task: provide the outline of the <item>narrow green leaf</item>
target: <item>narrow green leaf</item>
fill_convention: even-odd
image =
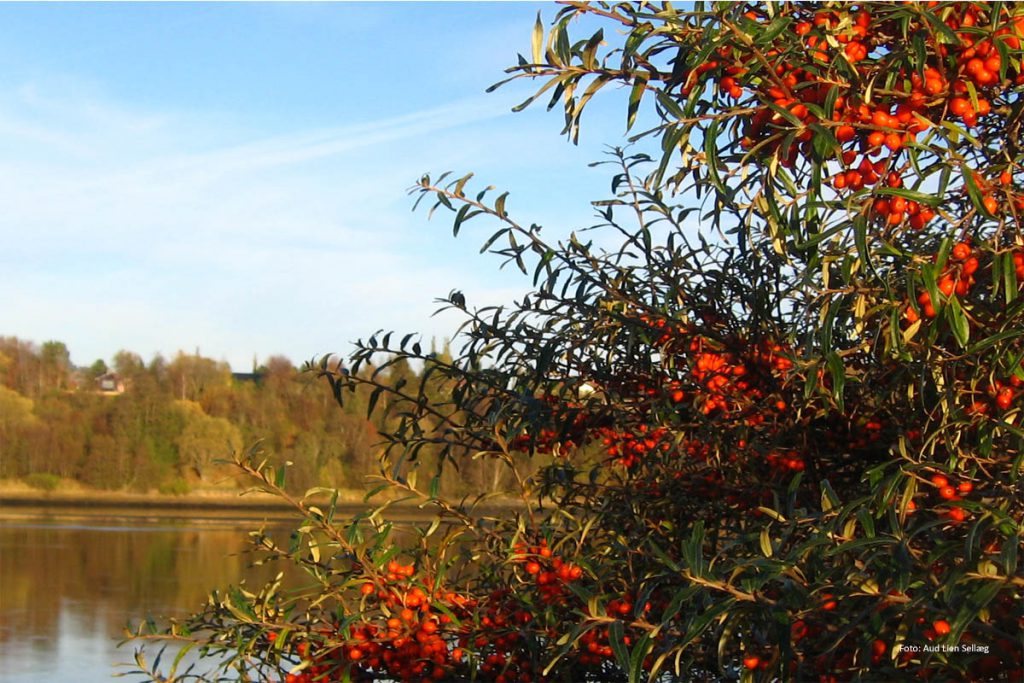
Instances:
[[[320,559],[320,550],[318,541],[314,537],[310,537],[308,542],[308,546],[310,551],[311,557],[314,563],[319,563]]]
[[[559,77],[549,79],[538,91],[524,101],[512,108],[512,112],[519,112],[525,109],[535,101],[548,90],[561,82]]]
[[[826,357],[826,362],[829,369],[833,384],[832,389],[833,396],[840,411],[844,410],[845,369],[842,358],[835,351],[829,351]]]
[[[645,660],[652,648],[653,640],[650,632],[645,632],[634,646],[630,654],[629,679],[629,683],[639,683],[644,677],[645,670],[644,665]]]
[[[532,50],[532,58],[534,64],[541,64],[543,61],[544,28],[541,19],[541,14],[539,10],[533,27],[531,44]]]
[[[1016,270],[1012,253],[1008,252],[1001,256],[1002,264],[1002,283],[1004,290],[1004,301],[1008,305],[1014,301],[1018,294],[1018,284],[1016,276]]]
[[[462,224],[465,220],[471,208],[471,205],[465,203],[458,211],[453,222],[453,236],[457,237],[459,233]]]
[[[618,665],[622,671],[630,671],[629,651],[623,640],[624,634],[624,629],[622,621],[616,620],[608,626],[609,642],[615,656]]]
[[[725,599],[721,602],[706,610],[690,623],[683,641],[680,647],[685,647],[696,640],[708,627],[713,621],[733,607],[736,601],[734,597],[730,597]]]
[[[374,410],[382,392],[383,392],[383,387],[377,387],[371,394],[368,401],[367,412],[367,417],[372,416]]]
[[[767,516],[777,521],[782,522],[786,522],[786,518],[782,514],[777,511],[767,507],[759,506],[757,509]]]
[[[841,505],[840,499],[835,492],[829,481],[826,479],[821,482],[822,493],[821,500],[822,510],[827,512]]]
[[[626,132],[628,132],[634,125],[641,101],[647,86],[647,79],[637,74],[630,94],[628,103]]]
[[[984,202],[984,197],[981,188],[976,184],[973,174],[975,172],[966,166],[962,166],[963,177],[965,185],[972,203],[981,215],[991,218],[995,218],[986,208]]]
[[[1018,556],[1018,549],[1021,542],[1021,538],[1017,534],[1013,534],[1005,540],[1002,548],[1000,557],[1003,569],[1007,576],[1014,576],[1017,570]]]
[[[957,342],[961,347],[966,347],[970,337],[970,324],[960,305],[958,297],[954,296],[949,299],[945,310],[947,318]]]
[[[934,13],[930,11],[923,11],[918,14],[927,20],[933,29],[941,38],[940,42],[956,45],[960,43],[958,36]]]
[[[471,172],[459,179],[456,183],[454,189],[454,194],[460,197],[464,196],[463,190],[467,182],[475,175]]]
[[[495,201],[494,205],[494,209],[498,216],[503,218],[507,216],[505,209],[506,200],[510,192],[505,192],[498,197]]]
[[[597,49],[603,41],[603,29],[598,29],[591,37],[582,51],[581,58],[584,68],[591,70],[597,69],[598,64],[596,57],[596,53]]]
[[[998,581],[985,581],[983,585],[971,594],[958,611],[957,615],[953,622],[949,638],[953,642],[959,642],[961,634],[977,617],[979,611],[987,606],[1000,592],[1003,588],[1003,584]]]
[[[708,126],[704,134],[704,147],[706,167],[709,179],[714,187],[724,196],[726,193],[726,189],[722,181],[719,173],[718,154],[718,120],[713,120]]]
[[[943,197],[939,195],[920,192],[903,188],[881,187],[873,189],[873,193],[878,195],[902,197],[910,201],[914,201],[920,204],[933,207],[937,206],[943,201]]]
[[[839,545],[825,551],[825,556],[830,557],[842,553],[869,547],[893,545],[897,543],[896,539],[889,537],[876,537],[874,538],[861,538],[841,543]]]

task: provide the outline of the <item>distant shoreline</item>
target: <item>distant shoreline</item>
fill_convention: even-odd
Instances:
[[[278,510],[285,512],[295,509],[283,501],[266,495],[251,494],[244,496],[237,494],[193,494],[179,495],[86,491],[49,492],[33,491],[0,491],[0,507],[91,507],[153,509],[212,509],[235,510]]]
[[[154,509],[209,509],[265,511],[274,510],[287,512],[295,510],[284,501],[269,494],[255,491],[243,494],[244,488],[222,487],[197,488],[185,493],[163,493],[153,490],[147,492],[95,489],[64,479],[55,490],[44,490],[30,486],[19,480],[1,480],[0,485],[0,507],[91,507]],[[339,503],[365,505],[358,490],[342,490],[339,496]]]
[[[46,492],[30,489],[7,490],[0,486],[0,512],[38,508],[58,510],[88,509],[93,510],[103,509],[127,512],[178,512],[273,513],[275,517],[298,517],[297,511],[289,504],[268,494],[232,492],[195,492],[183,495],[133,493],[111,491],[79,490]],[[342,492],[338,499],[336,513],[339,520],[383,503],[383,500],[368,504],[351,492]],[[407,502],[390,505],[388,518],[417,519],[433,518],[433,511],[429,505],[424,507]],[[495,515],[515,509],[516,505],[495,503],[477,508],[477,513],[483,515]],[[329,500],[315,500],[322,508]]]

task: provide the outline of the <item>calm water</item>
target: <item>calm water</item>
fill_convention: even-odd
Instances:
[[[236,584],[243,575],[255,580],[277,572],[272,568],[248,569],[246,532],[261,525],[261,518],[232,519],[210,515],[186,519],[119,512],[0,509],[0,681],[15,683],[85,683],[141,680],[133,676],[113,680],[112,673],[129,670],[114,665],[132,661],[132,646],[116,647],[126,625],[150,617],[184,616],[202,606],[210,589]],[[290,528],[287,520],[270,520],[267,528],[286,536]]]

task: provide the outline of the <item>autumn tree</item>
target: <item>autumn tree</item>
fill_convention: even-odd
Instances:
[[[228,460],[241,452],[242,446],[241,436],[237,428],[225,418],[208,416],[199,405],[182,400],[178,406],[184,418],[184,427],[178,439],[178,449],[182,466],[190,468],[201,480],[207,478],[218,460]]]
[[[30,430],[36,422],[33,412],[33,401],[0,384],[0,473],[4,476],[21,476],[31,471],[31,452],[26,446]]]

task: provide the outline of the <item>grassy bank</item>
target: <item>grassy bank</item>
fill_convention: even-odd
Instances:
[[[63,480],[51,490],[35,488],[20,480],[0,480],[0,508],[97,508],[148,511],[260,511],[285,516],[295,511],[288,503],[274,496],[256,492],[243,494],[240,488],[217,488],[193,489],[183,494],[166,494],[155,490],[148,492],[114,491],[91,489],[73,481]],[[368,508],[361,490],[339,490],[338,512],[340,519]],[[391,506],[402,518],[426,518],[431,516],[430,507],[421,510],[416,504],[401,502]],[[510,502],[492,504],[478,510],[480,514],[490,515],[499,514],[512,510],[516,505]]]
[[[256,492],[243,494],[244,489],[233,486],[193,488],[181,493],[168,493],[152,490],[145,492],[92,489],[72,480],[60,480],[45,489],[32,486],[22,480],[0,480],[0,506],[84,507],[117,507],[132,508],[256,510],[278,510],[284,512],[292,509],[287,503],[271,495]],[[366,507],[360,490],[340,490],[338,502],[348,507]]]

